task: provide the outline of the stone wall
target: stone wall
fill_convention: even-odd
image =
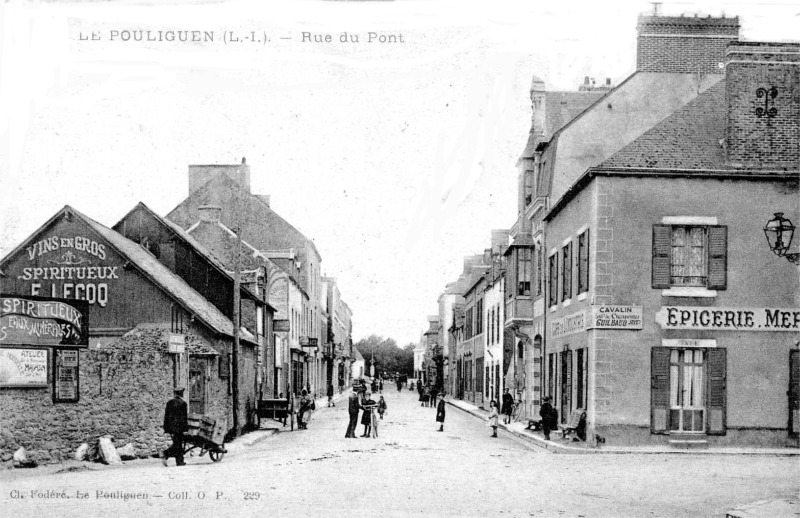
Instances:
[[[141,330],[137,328],[122,337],[100,339],[100,347],[80,351],[80,400],[76,403],[53,403],[53,369],[48,367],[48,388],[5,389],[0,392],[0,438],[0,461],[9,466],[13,452],[24,446],[32,459],[41,464],[59,462],[70,458],[81,443],[95,444],[99,437],[110,435],[118,448],[132,442],[138,457],[154,456],[169,445],[169,439],[162,429],[165,403],[172,398],[174,355],[168,353],[162,330]],[[210,366],[207,381],[207,414],[217,418],[226,418],[229,401],[227,380],[219,378],[218,364],[214,356],[208,356]],[[197,337],[189,337],[188,343],[197,342]],[[48,360],[52,366],[52,349]]]

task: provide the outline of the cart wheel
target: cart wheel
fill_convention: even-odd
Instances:
[[[213,451],[209,451],[209,456],[213,462],[217,462],[221,461],[224,456],[225,452],[224,451],[216,450],[211,450]]]

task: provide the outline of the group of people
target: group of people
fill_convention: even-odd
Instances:
[[[438,393],[438,388],[432,385],[428,382],[423,385],[421,381],[417,383],[417,391],[419,395],[419,401],[421,402],[421,406],[428,406],[432,407],[436,406],[436,404]]]
[[[355,434],[358,422],[358,418],[359,412],[363,411],[361,419],[361,423],[364,427],[364,433],[359,437],[377,437],[377,423],[373,423],[374,416],[373,411],[376,409],[380,419],[382,420],[387,410],[387,404],[382,394],[377,403],[371,398],[372,393],[366,389],[366,385],[363,380],[359,383],[354,385],[353,392],[349,395],[348,405],[349,421],[346,433],[345,438],[357,438]],[[382,389],[382,381],[380,381],[379,389]],[[375,385],[377,381],[373,380],[372,384]]]

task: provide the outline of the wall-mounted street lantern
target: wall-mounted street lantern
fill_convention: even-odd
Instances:
[[[792,241],[795,228],[788,218],[784,218],[782,212],[776,212],[771,220],[769,220],[763,229],[770,248],[777,256],[784,257],[796,265],[800,259],[800,253],[787,253]]]

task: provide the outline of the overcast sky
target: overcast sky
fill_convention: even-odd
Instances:
[[[542,2],[502,0],[481,3],[458,0],[399,0],[392,2],[303,1],[163,2],[159,6],[133,1],[45,3],[15,0],[0,5],[2,36],[0,72],[0,176],[0,257],[7,253],[67,203],[110,227],[140,200],[164,216],[187,195],[187,165],[202,163],[239,163],[244,156],[251,168],[253,193],[272,195],[272,208],[312,239],[321,253],[323,274],[336,277],[343,297],[353,310],[355,341],[372,333],[392,337],[401,344],[418,340],[445,284],[458,278],[464,257],[488,247],[491,229],[511,227],[516,215],[516,161],[524,146],[530,125],[529,89],[532,75],[542,78],[550,89],[574,90],[586,75],[618,83],[634,70],[636,16],[653,8],[648,2]],[[800,2],[787,0],[768,2],[663,2],[663,14],[739,15],[744,39],[783,40],[800,37]],[[169,31],[212,32],[213,42],[123,41],[126,30]],[[303,42],[303,32],[332,37],[332,43]],[[368,42],[369,32],[397,38],[395,43]],[[342,32],[359,35],[359,43],[339,43]]]

